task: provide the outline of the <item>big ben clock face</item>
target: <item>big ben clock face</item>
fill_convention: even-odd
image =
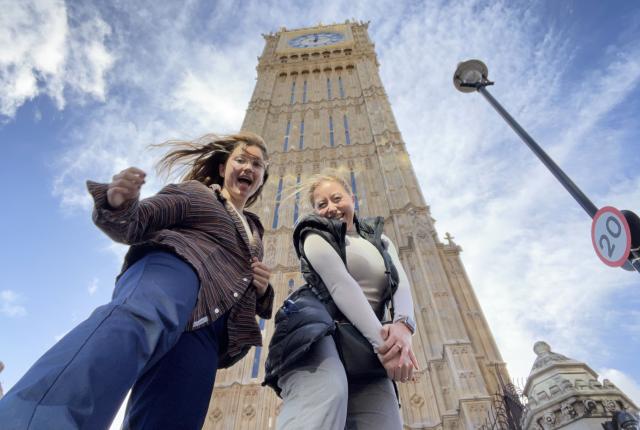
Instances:
[[[291,39],[288,43],[291,47],[298,48],[305,48],[325,46],[337,43],[344,40],[344,35],[336,32],[320,32],[318,33],[313,33],[304,35]]]

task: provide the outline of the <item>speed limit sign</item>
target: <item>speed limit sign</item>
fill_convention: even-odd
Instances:
[[[631,234],[628,222],[622,212],[613,207],[607,206],[600,209],[593,218],[591,233],[593,246],[599,258],[607,265],[613,267],[619,267],[624,265],[627,260],[631,246]]]

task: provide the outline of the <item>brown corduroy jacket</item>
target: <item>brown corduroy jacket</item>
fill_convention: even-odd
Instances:
[[[123,206],[115,210],[109,207],[106,194],[108,185],[87,180],[87,187],[94,200],[93,219],[96,225],[114,241],[130,245],[120,276],[136,261],[151,249],[166,249],[173,252],[191,265],[199,277],[200,287],[197,302],[187,326],[188,331],[203,327],[229,311],[227,329],[229,341],[227,351],[220,361],[220,367],[228,367],[243,357],[252,345],[262,345],[262,337],[255,315],[267,319],[271,318],[274,294],[271,284],[262,298],[258,298],[252,282],[251,258],[263,259],[262,237],[264,229],[257,215],[243,211],[255,239],[251,243],[239,217],[220,193],[218,188],[210,188],[197,181],[189,181],[168,185],[155,195],[145,199],[126,202]]]

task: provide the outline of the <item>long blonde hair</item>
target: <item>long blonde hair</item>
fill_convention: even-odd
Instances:
[[[227,161],[230,155],[238,145],[257,146],[262,151],[265,162],[265,170],[263,176],[263,183],[247,201],[245,206],[249,207],[258,199],[269,176],[268,169],[268,156],[266,144],[260,136],[254,133],[245,131],[225,136],[220,136],[213,134],[207,134],[197,139],[191,141],[171,140],[152,146],[157,147],[167,146],[175,148],[163,156],[158,162],[156,166],[159,173],[164,173],[168,175],[175,169],[183,172],[180,178],[181,181],[196,180],[208,186],[213,184],[224,185],[224,179],[219,172],[219,166],[224,165]]]

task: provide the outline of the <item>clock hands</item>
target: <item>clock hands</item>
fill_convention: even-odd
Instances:
[[[289,45],[295,47],[305,47],[307,48],[328,45],[344,40],[344,36],[340,33],[324,32],[319,33],[313,33],[299,36],[289,41]]]

